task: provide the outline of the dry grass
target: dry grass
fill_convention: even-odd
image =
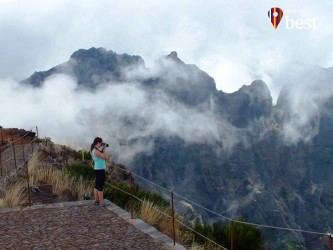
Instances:
[[[82,200],[87,196],[92,196],[94,184],[90,182],[83,182],[81,178],[78,182],[74,182],[72,178],[65,174],[59,164],[55,165],[51,162],[48,162],[48,156],[51,155],[61,161],[69,148],[67,147],[48,142],[46,146],[45,143],[40,150],[33,153],[28,162],[29,182],[30,186],[39,186],[47,184],[52,186],[53,195],[60,201],[68,200],[69,198]],[[22,173],[15,175],[13,175],[7,183],[7,187],[3,186],[0,187],[0,207],[13,207],[21,205],[25,202],[25,195],[24,190],[26,186],[26,175],[24,170],[22,177]]]
[[[39,152],[35,152],[31,158],[28,165],[30,180],[30,185],[36,185],[48,184],[52,185],[53,189],[53,193],[61,200],[68,198],[68,192],[72,192],[73,196],[77,196],[79,199],[83,199],[85,195],[91,195],[93,188],[93,184],[86,182],[82,182],[82,178],[79,182],[74,182],[73,179],[66,175],[63,170],[56,168],[52,164],[41,161],[43,155]],[[59,152],[59,148],[53,144],[52,146],[55,146],[57,151]]]
[[[94,183],[92,182],[84,182],[83,183],[82,178],[80,178],[79,182],[73,183],[73,189],[76,194],[77,194],[78,200],[83,200],[85,196],[89,196],[91,197],[94,187]]]
[[[157,205],[153,203],[148,201],[144,201],[141,205],[140,214],[141,219],[145,221],[147,223],[151,225],[155,226],[161,231],[170,236],[174,235],[173,234],[173,228],[170,208],[165,208],[158,206]],[[176,238],[183,238],[184,231],[183,228],[181,228],[179,223],[175,222],[175,228]],[[182,222],[182,218],[178,215],[176,215],[176,219]]]
[[[148,201],[144,201],[143,203],[142,201],[140,213],[142,219],[146,221],[148,224],[153,225],[159,225],[161,220],[162,221],[165,220],[166,215],[163,214],[160,210],[162,209],[158,207],[152,202]],[[164,207],[163,210],[165,210]]]
[[[191,245],[191,250],[205,250],[208,249],[203,246],[196,243],[193,243],[192,247]]]
[[[30,185],[52,184],[53,188],[53,192],[57,194],[61,195],[63,191],[67,190],[71,190],[73,184],[73,180],[65,175],[62,170],[56,168],[51,164],[45,162],[41,162],[42,154],[38,152],[35,152],[29,161],[28,166],[30,182]]]
[[[153,203],[148,201],[144,201],[141,205],[140,214],[141,219],[147,223],[158,228],[158,230],[172,237],[173,233],[172,225],[171,210],[170,208],[162,208]],[[192,231],[180,223],[184,223],[186,219],[180,215],[176,214],[175,217],[175,233],[177,241],[191,249],[196,250],[213,249],[213,248],[196,244],[194,241],[194,236]]]
[[[0,207],[15,207],[19,206],[23,204],[25,200],[24,194],[25,186],[20,182],[10,186],[5,189],[3,198],[1,199],[0,200]]]

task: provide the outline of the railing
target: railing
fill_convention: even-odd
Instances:
[[[15,176],[17,172],[25,168],[25,173],[27,180],[27,188],[28,194],[29,206],[31,206],[31,193],[29,181],[28,165],[27,164],[32,155],[34,151],[34,145],[38,139],[38,127],[35,128],[36,133],[32,129],[28,130],[25,134],[15,139],[13,138],[18,136],[13,133],[14,129],[1,129],[0,132],[1,145],[0,150],[0,176],[2,177],[0,183],[5,185],[7,181],[10,177]],[[36,137],[35,136],[28,138],[28,134],[29,135],[36,134]],[[4,159],[3,155],[7,153],[10,154]],[[17,150],[16,146],[20,146],[21,150]],[[8,137],[4,138],[4,133],[6,133]],[[31,150],[27,151],[30,146]],[[28,139],[31,141],[25,141]],[[5,175],[5,169],[7,173]]]
[[[288,231],[309,234],[317,235],[328,239],[328,249],[332,250],[332,246],[333,234],[329,232],[319,232],[295,228],[281,227],[261,224],[237,220],[224,215],[209,209],[191,200],[184,196],[179,194],[174,191],[163,187],[131,171],[130,172],[116,166],[112,166],[118,170],[123,171],[131,177],[128,179],[130,187],[130,193],[106,181],[107,185],[130,196],[130,205],[129,210],[132,219],[134,217],[133,199],[143,203],[147,202],[134,195],[133,191],[134,177],[153,186],[154,188],[154,192],[159,189],[165,193],[157,192],[158,194],[162,194],[162,197],[166,198],[170,201],[171,207],[171,214],[167,214],[163,211],[155,207],[152,207],[171,220],[172,226],[172,236],[175,246],[176,242],[176,237],[175,222],[203,238],[207,240],[211,244],[222,249],[227,249],[196,231],[186,223],[179,220],[175,217],[176,212],[175,209],[175,197],[188,203],[207,212],[219,217],[227,221],[231,222],[230,245],[230,250],[234,250],[234,243],[237,236],[234,231],[234,225],[238,223],[240,224],[249,225],[260,228]],[[27,164],[34,150],[33,144],[38,138],[38,129],[36,126],[37,137],[33,139],[29,143],[31,146],[31,153],[27,155],[23,146],[23,138],[27,135],[25,135],[20,138],[13,140],[8,144],[0,147],[0,160],[1,176],[3,164],[11,160],[15,160],[15,170],[10,173],[10,175],[5,176],[3,182],[6,182],[6,178],[16,173],[20,168],[26,167],[26,174],[28,190],[29,206],[31,206],[31,198],[29,182],[29,176]],[[13,155],[5,160],[1,158],[1,154],[11,146],[13,150]],[[21,144],[22,150],[17,153],[14,145],[16,142],[16,145]],[[17,162],[16,155],[22,154],[23,163],[21,162]],[[3,130],[0,130],[0,140],[2,135]]]
[[[236,239],[237,235],[235,235],[234,228],[235,224],[239,223],[240,224],[249,225],[260,228],[288,231],[309,234],[317,235],[326,238],[327,236],[328,244],[328,249],[332,250],[333,233],[325,232],[320,232],[295,228],[291,228],[275,226],[261,224],[244,221],[233,219],[209,209],[208,209],[197,203],[179,194],[172,190],[163,187],[143,177],[136,174],[132,172],[126,173],[131,176],[129,179],[129,184],[133,186],[133,181],[132,176],[133,176],[165,192],[169,193],[170,201],[172,210],[171,215],[166,214],[160,210],[158,211],[172,220],[173,234],[174,245],[176,241],[174,223],[176,222],[190,230],[194,233],[204,238],[209,242],[214,245],[223,249],[227,249],[222,246],[212,241],[203,235],[195,231],[190,227],[181,221],[177,220],[174,215],[175,215],[174,203],[175,201],[175,196],[187,202],[193,206],[195,206],[206,211],[227,221],[231,222],[230,245],[230,250],[234,250],[234,243]],[[106,183],[114,188],[127,194],[131,197],[141,202],[145,202],[145,201],[133,195],[132,188],[130,193],[127,192],[109,183]],[[133,217],[133,208],[130,204],[130,209],[131,217]],[[113,166],[119,170],[129,172],[125,170],[116,166]],[[162,194],[163,198],[168,196]],[[158,192],[157,193],[161,194],[162,193]]]

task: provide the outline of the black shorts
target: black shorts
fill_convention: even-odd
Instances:
[[[95,178],[95,188],[99,191],[103,191],[104,186],[105,182],[106,174],[104,169],[100,170],[94,170]]]

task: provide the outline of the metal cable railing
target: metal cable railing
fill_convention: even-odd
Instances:
[[[207,208],[191,200],[184,196],[174,192],[174,191],[161,186],[131,171],[130,174],[141,180],[150,184],[164,191],[164,192],[168,192],[174,194],[181,199],[187,202],[208,212],[224,219],[225,220],[246,225],[249,225],[261,228],[266,228],[270,229],[290,231],[295,232],[312,234],[324,236],[328,235],[331,240],[332,234],[325,232],[320,232],[309,230],[305,230],[297,228],[281,227],[249,222],[244,221],[236,220]],[[141,202],[145,202],[145,201],[134,195],[109,183],[106,183],[111,187],[123,192]],[[211,241],[210,239],[199,233],[195,232],[199,235],[204,238],[212,244],[214,244],[219,247],[226,249],[215,242]],[[194,230],[187,225],[181,221],[175,219],[176,222],[194,232]],[[114,168],[128,173],[128,171],[115,165],[113,165]],[[168,217],[167,218],[171,219],[173,217],[160,210],[158,211],[163,214]],[[30,154],[27,160],[18,169],[23,167],[27,162],[30,158],[32,154]],[[18,141],[23,138],[18,139],[14,141]],[[37,139],[36,137],[31,143]],[[155,206],[154,209],[158,209]],[[172,200],[173,202],[173,197]]]
[[[333,236],[329,233],[325,232],[320,232],[311,230],[307,230],[296,228],[281,227],[277,226],[266,225],[258,223],[255,223],[237,220],[226,216],[209,209],[173,191],[169,189],[163,187],[147,179],[132,172],[131,173],[132,175],[150,184],[163,190],[164,191],[171,192],[180,198],[186,201],[191,204],[196,206],[206,211],[222,218],[228,221],[246,225],[249,225],[261,228],[265,228],[272,229],[289,231],[296,232],[325,236],[329,235],[330,237]],[[127,171],[123,169],[116,166],[112,166],[122,171]]]
[[[9,178],[16,175],[18,171],[22,169],[28,162],[32,156],[33,154],[33,149],[32,151],[27,157],[27,159],[23,159],[22,164],[20,164],[12,171],[8,174],[4,176],[2,180],[2,184],[5,184]],[[28,144],[34,144],[32,143],[38,139],[39,138],[35,138]],[[40,144],[39,144],[35,150],[38,150],[40,146]],[[12,159],[14,159],[14,157],[9,158]],[[23,152],[23,149],[22,151],[19,152]],[[4,163],[7,161],[2,162]]]
[[[187,225],[176,219],[177,222],[194,233],[202,237],[206,240],[212,244],[225,250],[229,250],[226,248],[213,241],[205,236],[196,231]],[[130,196],[134,198],[142,203],[144,203],[148,204],[145,200],[141,199],[133,194],[126,191],[113,185],[110,183],[106,182],[106,184]],[[174,218],[170,215],[159,209],[155,206],[150,207],[162,214],[166,217],[170,219],[172,219]]]
[[[130,173],[130,174],[141,180],[142,180],[164,191],[164,192],[168,192],[174,194],[183,200],[208,212],[224,219],[225,220],[236,223],[247,225],[256,226],[254,227],[273,229],[278,230],[282,230],[295,232],[312,234],[324,236],[328,236],[327,232],[319,232],[311,230],[306,230],[297,228],[293,228],[274,226],[261,224],[237,220],[221,214],[216,212],[201,205],[191,200],[186,197],[175,192],[171,190],[161,186],[135,173],[131,172]],[[108,183],[110,186],[120,191],[121,191],[130,196],[141,202],[145,202],[143,200],[126,191],[119,188],[112,184]],[[128,171],[115,165],[113,165],[114,168],[124,172],[128,173]],[[194,229],[191,229],[185,224],[180,221],[177,220],[177,223],[179,223],[188,228],[192,231]],[[159,212],[160,212],[169,218],[171,218],[171,216],[164,213],[163,211],[159,210]],[[216,243],[211,242],[212,244],[216,244],[217,246],[222,247]],[[201,237],[207,238],[206,241],[208,238],[201,235],[200,234]]]

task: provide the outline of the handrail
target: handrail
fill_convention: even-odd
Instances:
[[[180,198],[188,202],[193,205],[205,210],[208,212],[220,217],[231,222],[234,222],[242,224],[265,228],[280,230],[290,231],[304,233],[326,236],[328,235],[327,233],[314,231],[310,230],[304,230],[300,228],[294,228],[274,226],[244,221],[236,220],[222,214],[209,209],[191,200],[184,196],[174,192],[174,191],[161,186],[131,171],[131,174],[137,178],[142,180],[146,182],[167,192],[172,192]],[[141,199],[111,184],[106,182],[106,183],[114,188],[119,190],[133,197],[141,202],[146,202]],[[31,157],[32,153],[31,153],[25,163],[20,166],[13,171],[10,176],[14,173],[25,165]],[[116,166],[117,165],[111,165],[116,169],[129,173],[129,171]],[[9,145],[24,138],[31,130],[22,137],[10,143]],[[184,226],[189,227],[180,221],[176,220],[176,221]],[[170,218],[170,215],[165,214],[163,211],[159,210],[159,211]],[[39,138],[34,138],[29,144],[34,143],[32,142]],[[196,232],[207,240],[210,240],[197,232]],[[223,247],[214,242],[211,242],[218,246],[224,248]],[[9,146],[6,145],[0,148],[7,147]],[[193,229],[189,228],[190,230],[194,231]],[[8,158],[5,162],[9,160]],[[9,176],[6,176],[5,179]],[[15,157],[9,158],[11,159]]]
[[[9,161],[10,160],[15,158],[14,155],[10,157],[3,161],[1,162],[4,163],[5,163]],[[23,153],[24,149],[21,150],[16,152],[16,154],[20,154]],[[28,143],[30,144],[26,144],[26,146],[31,144],[31,142]],[[3,153],[6,151],[1,152]],[[8,149],[10,149],[9,147]]]
[[[313,231],[300,229],[273,226],[256,223],[254,223],[243,221],[233,219],[216,212],[204,207],[201,205],[181,195],[176,193],[173,191],[175,195],[176,195],[190,203],[199,207],[200,208],[205,210],[211,213],[221,217],[231,222],[231,221],[236,222],[242,224],[250,225],[260,227],[266,228],[283,230],[299,232],[312,234],[323,235],[327,235],[327,231],[326,233]],[[166,191],[171,192],[172,190],[167,189],[151,181],[147,180],[147,179],[136,174],[132,172],[130,172],[134,175],[138,177],[143,180],[147,181],[149,183]],[[114,165],[113,167],[114,167],[123,171],[126,171]]]
[[[220,247],[225,250],[229,250],[226,248],[225,248],[217,243],[208,238],[191,228],[180,221],[179,220],[175,220],[183,226],[189,229],[193,232],[197,234],[205,239],[211,243],[219,247]],[[112,183],[104,182],[108,185],[122,192],[132,196],[133,197],[139,201],[143,203],[147,203],[145,200],[141,199],[138,197],[126,191],[111,184]],[[171,219],[173,217],[167,214],[163,211],[159,209],[158,208],[153,206],[152,208],[156,210],[165,216]]]
[[[33,149],[32,148],[32,152],[26,157],[24,157],[23,162],[22,164],[21,164],[9,173],[7,175],[6,174],[2,180],[2,183],[6,183],[7,179],[16,174],[17,171],[25,166],[31,157],[33,153]],[[5,163],[13,159],[16,161],[14,154],[10,157],[3,161],[1,160],[1,171],[3,171],[3,163]],[[33,148],[33,145],[34,141],[38,140],[38,138],[36,137],[27,144],[25,145],[32,145]],[[24,135],[24,136],[17,140],[16,141],[23,139],[30,131],[29,132]],[[18,151],[18,153],[23,153],[24,151],[24,147],[22,150]]]

